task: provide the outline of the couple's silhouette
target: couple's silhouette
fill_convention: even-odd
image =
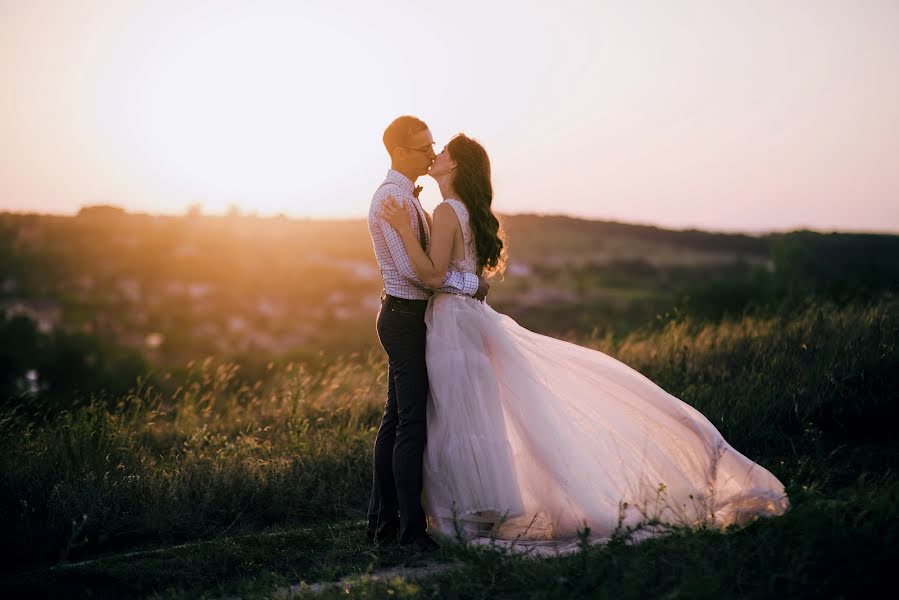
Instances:
[[[503,268],[504,249],[498,221],[493,212],[490,161],[481,144],[460,133],[436,156],[428,125],[413,116],[401,116],[388,126],[382,137],[392,165],[373,197],[367,222],[385,285],[376,330],[388,358],[387,400],[373,452],[373,487],[368,514],[368,539],[381,543],[395,539],[422,551],[437,547],[431,536],[455,536],[558,551],[576,547],[579,531],[589,528],[591,538],[600,540],[651,519],[662,527],[668,524],[725,526],[758,516],[782,514],[789,504],[780,480],[730,446],[707,418],[630,367],[601,352],[531,332],[488,306],[486,276]],[[427,174],[437,181],[443,198],[430,219],[414,194],[416,178]]]

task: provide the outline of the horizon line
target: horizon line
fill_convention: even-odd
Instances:
[[[806,225],[788,225],[782,228],[760,229],[709,229],[697,225],[675,226],[668,226],[653,222],[625,221],[563,213],[537,212],[521,212],[513,213],[497,212],[499,217],[536,217],[557,218],[651,228],[662,230],[681,232],[697,231],[714,234],[737,235],[745,235],[753,237],[804,231],[825,234],[832,233],[882,235],[899,235],[899,230],[888,230],[817,228]],[[77,212],[43,212],[0,208],[0,215],[61,217],[75,218],[82,216],[81,212],[85,209],[107,208],[126,216],[161,218],[252,219],[263,220],[278,220],[312,222],[342,222],[365,221],[367,216],[338,217],[298,216],[285,213],[261,214],[257,212],[240,210],[234,213],[224,212],[200,212],[193,214],[186,212],[156,212],[130,211],[118,205],[100,203],[81,206]]]

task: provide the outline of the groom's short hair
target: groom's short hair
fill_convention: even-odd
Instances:
[[[408,146],[410,138],[413,134],[427,128],[427,124],[415,116],[405,115],[397,118],[391,122],[385,130],[383,136],[383,142],[387,151],[392,157],[394,148],[398,146]]]

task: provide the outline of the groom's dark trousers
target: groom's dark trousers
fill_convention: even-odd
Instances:
[[[377,331],[380,342],[388,356],[388,391],[385,409],[376,438],[373,456],[373,487],[368,516],[368,528],[371,533],[382,523],[395,521],[399,512],[400,544],[408,544],[426,532],[426,519],[421,505],[423,456],[426,440],[426,407],[428,388],[428,377],[425,359],[426,329],[424,316],[428,301],[402,299],[387,295],[383,300],[377,320]]]

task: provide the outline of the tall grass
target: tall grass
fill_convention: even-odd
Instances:
[[[3,528],[10,543],[4,546],[6,568],[39,560],[71,559],[91,552],[147,542],[169,542],[217,535],[236,528],[260,527],[274,523],[344,517],[367,495],[370,484],[369,464],[375,424],[379,417],[383,371],[379,356],[339,361],[313,373],[294,363],[272,372],[268,380],[250,385],[240,382],[238,365],[207,360],[191,365],[184,383],[167,396],[144,386],[113,402],[98,397],[83,407],[61,413],[48,421],[35,423],[27,416],[10,412],[0,417]]]
[[[363,516],[369,492],[371,448],[386,389],[384,358],[379,354],[343,358],[313,371],[298,363],[269,369],[265,379],[243,382],[238,365],[207,360],[190,365],[186,376],[167,392],[140,385],[121,398],[94,398],[84,406],[41,420],[12,409],[0,414],[0,508],[5,539],[3,568],[14,570],[136,545],[215,537],[228,532],[259,530],[265,526]],[[863,472],[877,474],[895,467],[895,444],[891,435],[899,386],[899,300],[888,295],[868,305],[811,304],[798,313],[764,318],[748,316],[711,325],[685,317],[672,320],[660,332],[638,332],[621,339],[593,338],[582,341],[626,362],[707,415],[735,447],[788,483],[788,492],[813,494],[821,486],[835,489]]]
[[[712,325],[686,316],[669,321],[661,331],[632,334],[619,343],[605,341],[610,353],[648,376],[663,388],[697,408],[710,419],[736,448],[759,454],[801,451],[795,444],[821,437],[830,446],[846,443],[877,443],[895,438],[894,424],[899,412],[899,298],[888,295],[874,302],[842,306],[827,302],[808,303],[799,313],[785,312],[765,317],[749,316]],[[591,345],[603,349],[602,340],[591,340]]]

